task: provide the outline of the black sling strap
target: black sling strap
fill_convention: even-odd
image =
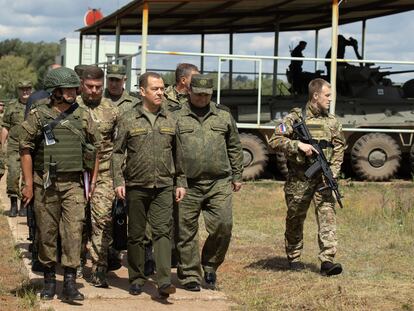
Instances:
[[[79,107],[79,104],[75,102],[75,103],[70,106],[67,110],[61,113],[60,114],[60,115],[47,125],[52,131],[57,125],[61,121],[68,117],[71,114]]]

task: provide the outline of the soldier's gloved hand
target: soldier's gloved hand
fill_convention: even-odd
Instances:
[[[182,187],[177,187],[176,189],[176,193],[174,194],[176,194],[175,198],[176,202],[180,202],[184,197],[186,193],[186,189]]]
[[[27,184],[23,187],[22,192],[22,200],[24,204],[24,208],[25,207],[29,204],[33,197],[33,186],[31,185],[27,185]]]
[[[115,192],[118,198],[124,200],[125,200],[125,186],[117,186],[119,187],[115,188]]]
[[[116,219],[117,219],[126,214],[126,210],[125,201],[120,199],[116,198],[114,203],[114,207],[112,212],[112,216]]]
[[[240,182],[232,182],[232,188],[233,192],[237,192],[241,189],[242,185],[242,183]]]

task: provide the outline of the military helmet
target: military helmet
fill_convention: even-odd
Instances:
[[[31,88],[32,86],[32,82],[28,80],[20,80],[19,82],[18,80],[17,88]]]
[[[47,92],[51,93],[57,88],[78,88],[80,85],[80,80],[78,76],[75,71],[66,67],[62,67],[53,69],[48,72],[44,80],[44,87]]]

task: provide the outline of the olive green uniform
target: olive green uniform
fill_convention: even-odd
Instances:
[[[169,109],[177,107],[181,107],[184,104],[188,102],[188,95],[186,94],[179,93],[176,88],[175,85],[170,85],[165,89],[164,94],[166,102],[165,103]]]
[[[120,98],[116,101],[112,100],[111,96],[109,93],[108,89],[105,89],[103,97],[109,99],[113,104],[113,105],[117,107],[119,111],[119,115],[121,115],[126,112],[128,111],[140,101],[138,98],[131,96],[125,89],[123,92]]]
[[[318,192],[317,190],[325,186],[321,175],[310,180],[303,174],[310,165],[310,160],[298,147],[298,137],[294,134],[292,126],[294,122],[302,117],[302,109],[296,108],[283,119],[283,123],[277,127],[269,142],[270,146],[284,153],[288,160],[288,174],[284,189],[286,202],[288,210],[286,220],[285,244],[287,256],[290,262],[299,261],[303,247],[303,226],[310,203],[314,199],[316,217],[318,225],[318,240],[320,249],[319,258],[322,262],[333,262],[337,249],[335,199],[330,188]],[[342,132],[342,127],[334,115],[319,112],[308,103],[306,107],[306,124],[313,138],[324,144],[323,150],[335,178],[339,176],[345,148],[345,139]]]
[[[5,172],[5,156],[3,150],[3,148],[0,148],[0,179],[1,179]],[[0,124],[2,124],[3,120],[4,113],[1,113],[0,116]]]
[[[144,243],[147,218],[152,230],[152,234],[157,272],[157,282],[159,286],[171,283],[171,273],[170,269],[171,259],[170,225],[173,200],[173,187],[175,179],[178,187],[186,187],[186,180],[181,167],[181,150],[179,138],[176,132],[176,120],[163,108],[157,113],[153,125],[144,112],[142,105],[138,104],[128,113],[123,115],[120,119],[115,140],[112,161],[112,165],[114,180],[114,188],[125,185],[129,219],[128,226],[128,261],[129,283],[143,285],[146,279],[144,272],[144,260],[145,252]],[[126,153],[126,163],[124,175],[122,173],[122,167]]]
[[[101,138],[101,145],[98,153],[99,157],[99,169],[94,192],[91,198],[91,218],[92,228],[90,253],[93,265],[93,273],[99,268],[106,272],[108,265],[107,259],[108,257],[108,249],[112,242],[112,218],[111,214],[112,210],[112,203],[115,198],[113,187],[113,181],[110,169],[110,164],[113,148],[113,138],[118,119],[118,108],[114,106],[110,100],[106,98],[102,98],[99,104],[94,106],[85,104],[81,98],[76,99],[81,106],[86,108],[92,121],[96,124],[96,129],[99,133]]]
[[[60,234],[62,251],[61,263],[63,267],[76,268],[80,263],[81,238],[84,216],[85,201],[82,183],[82,173],[84,169],[83,156],[83,148],[80,137],[81,134],[85,142],[96,141],[95,131],[86,111],[80,107],[58,124],[53,131],[56,143],[52,145],[46,146],[42,129],[43,125],[48,124],[60,114],[53,107],[49,99],[45,99],[37,108],[32,109],[26,120],[22,124],[22,128],[19,138],[20,150],[28,149],[32,152],[34,173],[33,180],[35,204],[34,204],[37,230],[39,237],[39,260],[45,267],[52,268],[56,265],[57,245],[57,238]],[[56,163],[56,177],[51,179],[51,185],[45,188],[50,162]]]
[[[7,175],[7,193],[9,197],[21,197],[20,188],[19,184],[21,172],[20,163],[18,135],[19,135],[19,129],[21,125],[24,120],[25,104],[20,102],[19,100],[14,100],[8,104],[5,110],[3,118],[2,126],[8,130],[7,157],[8,174]]]
[[[224,260],[231,239],[232,223],[232,182],[242,182],[242,164],[243,158],[241,145],[235,121],[226,107],[210,102],[208,112],[203,118],[199,118],[191,109],[188,103],[183,105],[181,109],[175,112],[178,122],[178,129],[182,144],[184,169],[188,182],[188,190],[186,195],[179,205],[178,214],[179,236],[177,245],[179,254],[178,277],[182,284],[193,282],[200,283],[202,275],[200,260],[198,236],[198,221],[200,213],[203,212],[208,236],[202,250],[201,264],[205,272],[215,272]]]

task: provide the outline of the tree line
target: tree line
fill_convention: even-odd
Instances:
[[[56,56],[59,55],[59,43],[33,42],[24,42],[19,39],[8,39],[0,42],[0,99],[10,99],[16,97],[16,88],[18,81],[23,79],[32,81],[35,89],[41,88],[41,83],[50,65],[56,62]]]

